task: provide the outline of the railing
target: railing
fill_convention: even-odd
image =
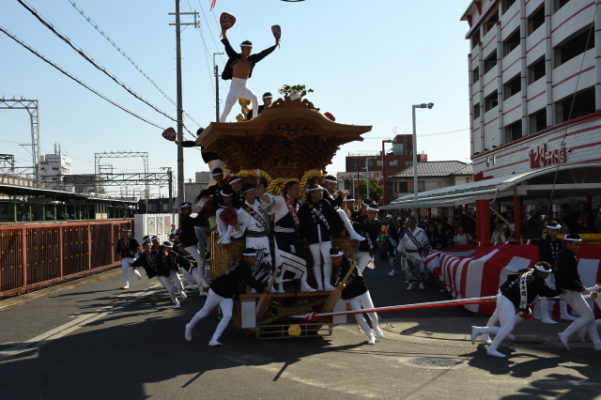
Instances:
[[[123,226],[133,227],[133,219],[81,222],[73,223],[31,224],[0,225],[0,297],[13,295],[73,278],[92,274],[116,266],[119,262],[114,245]]]

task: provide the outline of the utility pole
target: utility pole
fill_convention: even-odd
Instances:
[[[218,67],[216,63],[215,56],[218,55],[222,55],[225,53],[220,52],[218,53],[213,53],[213,66],[215,79],[216,95],[216,117],[215,122],[219,122],[220,113],[219,100],[219,78]]]
[[[366,199],[369,199],[369,172],[368,161],[369,157],[367,155],[365,161],[366,179]]]
[[[175,13],[169,13],[169,15],[175,15],[175,24],[169,24],[175,26],[176,36],[176,74],[177,104],[177,141],[183,141],[183,111],[182,88],[181,53],[181,26],[185,26],[192,25],[198,27],[198,12],[184,12],[180,13],[180,0],[175,0]],[[183,147],[178,145],[177,148],[177,200],[178,204],[185,200],[184,187],[184,158]],[[180,15],[194,15],[194,22],[188,23],[180,23]]]

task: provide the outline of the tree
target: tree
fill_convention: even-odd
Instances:
[[[383,187],[380,183],[378,179],[370,178],[369,181],[369,198],[373,200],[377,203],[379,203],[383,197]],[[365,199],[367,191],[366,182],[367,181],[363,180],[355,187],[356,195],[357,196]]]

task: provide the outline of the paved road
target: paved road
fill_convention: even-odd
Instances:
[[[154,281],[135,281],[131,291],[121,291],[118,269],[99,275],[13,299],[0,301],[0,399],[279,399],[463,399],[601,399],[601,371],[598,353],[592,352],[589,345],[574,344],[572,352],[563,351],[553,335],[560,329],[529,321],[516,329],[517,340],[506,344],[501,350],[511,355],[506,361],[486,357],[483,346],[472,346],[468,336],[470,325],[484,323],[487,319],[456,308],[381,314],[386,337],[370,347],[354,323],[336,327],[333,336],[322,339],[300,339],[261,341],[230,326],[222,339],[225,346],[212,349],[206,345],[216,323],[216,317],[198,325],[192,344],[183,340],[183,325],[204,301],[194,293],[179,311],[172,307],[167,296]],[[376,305],[390,305],[448,298],[434,289],[406,292],[400,276],[388,277],[384,266],[366,273]]]

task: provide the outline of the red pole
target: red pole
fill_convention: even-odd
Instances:
[[[490,218],[491,214],[489,206],[491,201],[487,200],[476,200],[476,218],[477,226],[476,231],[477,241],[484,243],[488,243],[491,238],[491,231]]]

